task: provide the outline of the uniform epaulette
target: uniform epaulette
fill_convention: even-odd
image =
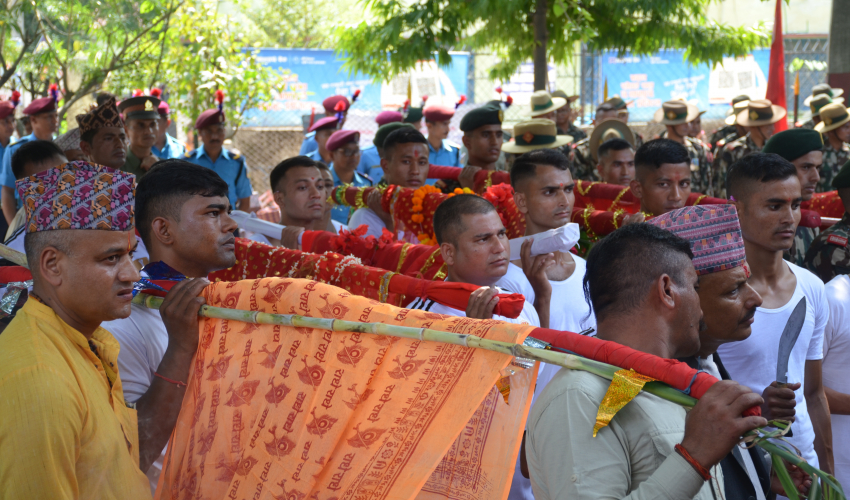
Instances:
[[[445,139],[444,142],[444,144],[450,147],[455,147],[453,148],[461,149],[461,146],[457,144],[452,141]]]
[[[187,159],[192,157],[195,151],[196,150],[191,150],[193,151],[186,151],[184,154],[184,158],[188,158]]]
[[[231,155],[231,159],[237,160],[242,159],[244,162],[244,159],[239,151],[229,151]]]

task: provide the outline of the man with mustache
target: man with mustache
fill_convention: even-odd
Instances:
[[[691,181],[690,158],[688,151],[683,145],[669,139],[656,139],[645,143],[639,147],[635,155],[635,179],[630,182],[632,193],[640,200],[641,206],[640,210],[647,216],[657,216],[684,206],[691,192]]]
[[[805,322],[791,352],[787,370],[788,388],[795,391],[796,406],[793,436],[785,438],[798,449],[805,460],[827,472],[832,472],[832,437],[829,412],[823,387],[821,363],[823,356],[823,336],[829,313],[823,282],[810,272],[784,260],[781,254],[792,245],[796,227],[800,220],[801,184],[794,165],[776,154],[754,153],[736,162],[729,169],[726,188],[738,211],[750,274],[749,284],[763,298],[763,304],[757,309],[750,337],[737,343],[721,345],[717,351],[732,378],[758,392],[776,384],[779,339],[790,316],[800,300],[805,297],[807,302]],[[764,408],[766,419],[775,418],[770,407]]]
[[[667,230],[688,241],[694,254],[693,264],[699,277],[698,293],[704,318],[700,334],[700,348],[696,355],[681,359],[693,368],[704,370],[719,379],[727,381],[730,377],[716,351],[720,345],[731,344],[747,339],[751,334],[756,308],[762,304],[761,296],[749,285],[745,251],[736,209],[734,205],[701,205],[674,210],[653,219],[648,223]],[[724,477],[724,497],[728,500],[756,498],[763,500],[769,495],[772,485],[776,493],[785,494],[777,478],[769,474],[770,468],[761,450],[756,447],[748,448],[738,445],[720,463]],[[794,390],[768,386],[762,395],[766,405],[773,406],[764,410],[775,417],[794,420]],[[791,466],[790,470],[800,487],[805,480],[800,468]],[[802,485],[801,491],[808,488],[810,482]]]
[[[518,318],[512,319],[493,314],[494,309],[499,300],[497,293],[508,293],[495,285],[505,274],[509,266],[510,249],[505,228],[494,206],[484,198],[474,195],[464,194],[452,197],[440,204],[434,214],[434,230],[447,270],[446,281],[468,283],[482,287],[472,293],[465,311],[454,309],[427,299],[417,299],[407,307],[441,314],[481,319],[495,319],[512,323],[541,326],[537,313],[532,305],[527,300]]]
[[[737,445],[743,433],[768,423],[763,417],[742,417],[743,410],[762,403],[761,396],[730,380],[716,382],[690,410],[641,391],[619,411],[607,425],[594,432],[599,406],[609,389],[610,381],[589,372],[561,369],[538,397],[528,417],[525,451],[536,500],[618,498],[707,500],[721,497],[715,490],[725,476],[718,464]],[[700,307],[699,284],[688,242],[660,228],[641,223],[624,226],[598,242],[589,252],[584,287],[596,317],[599,338],[666,359],[693,355],[701,349],[699,332],[703,314]]]
[[[803,202],[811,200],[819,183],[823,160],[823,140],[821,134],[813,130],[800,128],[783,131],[775,135],[768,140],[762,152],[777,154],[794,165],[801,183]],[[795,235],[792,247],[783,254],[784,258],[798,266],[805,267],[805,255],[820,230],[816,228],[807,228],[798,226]]]
[[[121,169],[141,179],[159,158],[153,155],[152,148],[156,143],[160,116],[158,112],[159,99],[151,96],[139,96],[123,100],[118,107],[119,111],[124,115],[125,123],[125,129],[129,143],[127,158],[124,165]]]
[[[149,498],[149,485],[140,469],[140,459],[149,449],[148,434],[161,436],[158,452],[171,432],[183,394],[182,389],[151,407],[153,419],[139,414],[124,400],[124,373],[118,368],[119,342],[102,326],[103,322],[130,316],[133,284],[140,277],[130,258],[134,245],[134,176],[87,162],[73,162],[20,180],[17,186],[29,214],[24,245],[33,279],[33,290],[26,303],[0,337],[0,448],[0,498]],[[172,357],[158,369],[162,377],[175,378],[188,376],[192,345],[198,346],[197,315],[202,299],[197,298],[206,281],[191,281],[177,285],[166,297],[161,313],[169,331],[171,352],[183,353],[181,358]],[[91,217],[79,217],[79,207],[91,207]],[[195,320],[194,329],[171,328]],[[173,413],[174,419],[165,418],[166,408]]]
[[[149,477],[151,490],[155,489],[162,466],[162,453],[176,420],[188,380],[190,362],[198,346],[198,311],[203,300],[196,297],[208,282],[206,278],[210,272],[231,267],[235,262],[235,239],[233,234],[238,224],[231,218],[227,184],[212,170],[181,160],[172,159],[158,162],[141,181],[136,191],[136,211],[138,219],[138,230],[150,255],[150,263],[141,270],[142,276],[154,279],[163,269],[188,277],[190,292],[170,307],[190,312],[180,321],[167,321],[166,315],[172,313],[169,308],[157,310],[133,304],[128,317],[104,323],[103,327],[114,335],[121,346],[117,361],[121,374],[126,400],[135,404],[138,414],[141,451],[139,466]]]
[[[85,113],[76,116],[81,135],[80,140],[80,149],[88,156],[92,162],[120,170],[125,165],[127,158],[127,137],[123,121],[113,98],[109,99]]]
[[[400,127],[386,137],[383,146],[383,155],[381,161],[384,181],[388,184],[417,189],[426,184],[429,167],[429,148],[427,139],[418,131],[409,127]],[[384,210],[381,205],[382,191],[374,190],[367,196],[366,207],[357,209],[352,215],[348,225],[352,230],[364,224],[368,227],[367,235],[380,237],[384,228],[398,233],[398,241],[419,243],[414,231],[404,228],[394,228],[391,215]]]

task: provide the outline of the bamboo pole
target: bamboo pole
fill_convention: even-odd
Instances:
[[[239,310],[203,305],[198,315],[205,317],[232,320],[251,323],[313,328],[341,332],[366,333],[425,341],[433,341],[492,351],[511,356],[536,360],[576,370],[587,371],[610,381],[621,368],[608,364],[571,354],[482,338],[473,335],[459,334],[423,328],[408,327],[381,323],[365,323],[327,318],[318,318],[296,315],[274,314],[252,311]],[[693,407],[697,400],[662,382],[649,382],[644,387],[645,391],[667,400],[688,408]],[[140,293],[133,299],[134,303],[158,310],[164,299],[159,297]]]
[[[28,268],[28,264],[25,254],[17,251],[3,244],[0,244],[0,257],[4,258],[20,266]]]

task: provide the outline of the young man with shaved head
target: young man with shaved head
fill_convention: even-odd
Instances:
[[[635,154],[635,179],[630,182],[632,193],[640,200],[641,206],[640,210],[647,216],[657,216],[684,206],[691,192],[691,181],[690,158],[687,150],[683,145],[668,139],[657,139],[644,143]]]
[[[796,403],[793,436],[785,438],[798,449],[806,461],[828,472],[833,471],[830,417],[822,382],[823,335],[829,313],[823,282],[808,271],[784,260],[781,253],[792,246],[803,197],[797,170],[793,164],[775,154],[753,153],[732,164],[728,172],[726,188],[738,212],[750,272],[749,283],[763,299],[762,305],[757,308],[750,338],[733,344],[720,345],[718,351],[731,377],[759,393],[769,386],[777,386],[778,347],[782,333],[794,309],[802,299],[806,298],[805,321],[789,357],[787,373],[788,388],[795,392]],[[774,418],[770,411],[765,411],[766,418]]]

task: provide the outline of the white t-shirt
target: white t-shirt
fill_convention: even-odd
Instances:
[[[349,221],[348,225],[352,230],[356,229],[361,225],[366,225],[368,228],[366,235],[370,235],[376,238],[380,238],[382,234],[382,229],[386,228],[385,224],[377,214],[371,209],[367,207],[356,209]]]
[[[731,378],[759,394],[776,379],[779,340],[792,311],[803,296],[807,299],[806,318],[801,332],[790,355],[787,374],[788,382],[804,384],[796,392],[796,419],[792,426],[794,436],[786,439],[800,450],[804,459],[813,466],[818,467],[818,458],[814,450],[814,429],[808,412],[804,394],[805,382],[805,365],[807,360],[819,360],[823,358],[824,331],[829,317],[829,310],[823,282],[812,273],[789,262],[784,262],[797,277],[797,284],[791,300],[780,308],[774,309],[757,308],[751,336],[747,340],[721,345],[718,352]]]
[[[432,300],[428,299],[417,298],[406,307],[410,309],[422,310],[438,314],[461,317],[466,317],[465,311],[455,309],[438,303]],[[526,324],[538,327],[540,326],[539,318],[536,311],[532,305],[526,301],[520,314],[517,318],[513,319],[498,315],[494,315],[492,319],[515,324]],[[496,286],[500,293],[512,293],[502,289]]]
[[[836,391],[850,395],[850,275],[838,275],[825,286],[826,295],[829,305],[830,316],[824,334],[824,355],[822,367],[824,385]],[[835,475],[841,484],[850,484],[850,415],[831,414]]]
[[[168,346],[168,335],[158,310],[132,304],[131,315],[126,318],[102,323],[101,326],[111,333],[120,344],[118,360],[120,376],[126,401],[135,402],[145,393],[153,382],[154,376]],[[146,474],[150,481],[152,494],[154,493],[162,469],[165,449],[152,465]]]
[[[575,269],[571,276],[562,281],[550,281],[552,288],[550,304],[550,329],[579,333],[590,328],[596,329],[596,321],[583,295],[583,280],[586,273],[586,261],[575,255],[571,255],[575,263]],[[497,282],[498,286],[515,293],[522,293],[526,298],[527,303],[534,304],[535,293],[522,268],[510,263],[506,275]],[[518,458],[508,500],[533,500],[533,494],[530,480],[520,474],[520,462]],[[532,406],[545,387],[563,367],[541,362],[531,405]]]

